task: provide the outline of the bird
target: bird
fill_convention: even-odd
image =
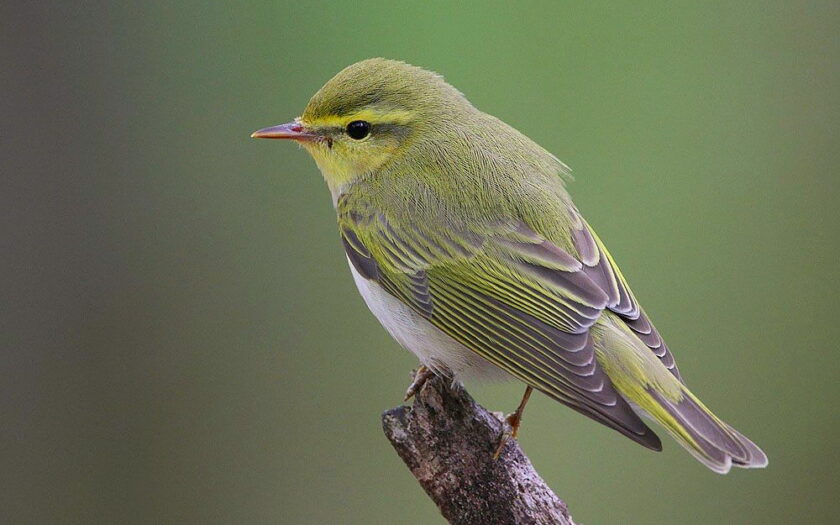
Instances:
[[[421,362],[405,398],[417,392],[429,377],[440,375],[458,382],[486,379],[517,379],[527,386],[520,405],[507,419],[510,429],[501,438],[494,455],[502,454],[507,440],[518,435],[525,405],[534,389],[654,451],[663,449],[660,439],[644,420],[655,421],[694,457],[714,472],[725,474],[733,467],[758,468],[768,465],[767,457],[758,446],[712,413],[687,387],[668,347],[637,300],[609,251],[572,201],[567,189],[571,171],[564,163],[513,127],[475,107],[439,74],[399,61],[375,57],[350,65],[337,74],[311,97],[301,116],[288,123],[254,131],[253,138],[294,140],[310,153],[327,184],[337,216],[338,233],[355,283],[369,309],[391,336]]]

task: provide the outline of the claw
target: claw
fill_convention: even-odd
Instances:
[[[403,402],[407,401],[420,391],[427,381],[433,377],[434,377],[434,373],[424,365],[422,365],[415,371],[413,379],[407,390]]]
[[[508,441],[512,436],[512,432],[505,431],[502,435],[496,448],[492,456],[493,460],[498,460]]]

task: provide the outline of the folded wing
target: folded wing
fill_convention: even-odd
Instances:
[[[646,426],[616,390],[596,359],[590,329],[605,308],[621,308],[632,316],[635,302],[618,277],[609,280],[604,272],[613,266],[588,265],[595,257],[579,259],[542,237],[521,221],[484,225],[478,230],[452,228],[445,233],[426,231],[421,224],[400,224],[376,210],[355,203],[351,208],[341,198],[338,204],[340,232],[348,258],[361,275],[377,283],[460,343],[519,379],[555,399],[653,449],[661,449],[659,438]]]
[[[618,314],[639,339],[648,346],[661,361],[678,379],[682,380],[674,359],[660,335],[639,305],[623,276],[605,246],[585,220],[574,210],[573,215],[575,222],[572,228],[573,238],[586,274],[609,296],[608,309]]]

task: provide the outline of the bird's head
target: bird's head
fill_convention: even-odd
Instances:
[[[291,139],[303,145],[313,157],[330,187],[334,191],[366,174],[373,173],[400,156],[415,141],[429,139],[472,107],[460,93],[436,74],[402,62],[376,58],[356,63],[344,69],[329,81],[313,96],[300,117],[289,123],[258,130],[251,135],[256,138]]]

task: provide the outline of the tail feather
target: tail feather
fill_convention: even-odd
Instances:
[[[603,315],[592,330],[595,337],[596,356],[618,391],[640,414],[645,415],[657,422],[691,454],[710,469],[721,474],[727,473],[733,466],[744,468],[759,468],[768,465],[767,457],[755,444],[718,418],[693,395],[681,380],[673,375],[643,341],[617,316],[608,313]]]
[[[727,426],[727,427],[732,434],[744,445],[747,450],[747,460],[743,462],[733,459],[734,464],[742,468],[762,468],[767,466],[769,461],[765,453],[753,442],[731,427]]]
[[[652,399],[656,401],[659,409],[647,410],[648,414],[665,428],[687,451],[713,471],[723,474],[727,473],[733,465],[742,468],[760,468],[766,466],[768,462],[766,455],[750,440],[716,417],[689,391],[683,386],[683,397],[678,400],[672,400],[651,389],[646,390]]]

